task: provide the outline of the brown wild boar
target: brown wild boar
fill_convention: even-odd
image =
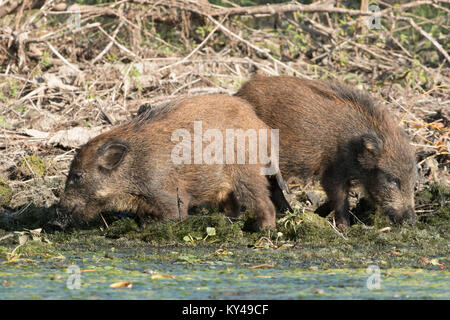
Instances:
[[[75,156],[71,165],[64,192],[60,200],[60,207],[62,212],[70,213],[75,223],[88,222],[96,218],[103,211],[117,212],[128,211],[136,213],[139,218],[149,217],[163,219],[185,218],[190,206],[204,204],[217,205],[225,209],[228,215],[237,216],[240,212],[241,205],[254,212],[257,219],[257,229],[275,225],[275,209],[271,201],[268,180],[261,170],[269,165],[272,160],[250,164],[216,161],[221,150],[212,148],[212,141],[229,129],[242,130],[268,130],[267,126],[255,115],[252,106],[239,98],[226,95],[208,95],[182,99],[163,107],[150,110],[129,123],[122,125],[96,137],[80,148]],[[239,152],[241,146],[236,142],[230,149],[233,155]],[[244,153],[248,160],[250,144],[244,142]],[[213,162],[204,155],[213,155]],[[190,140],[193,136],[194,144]],[[196,131],[200,125],[200,131]]]
[[[256,114],[270,127],[279,129],[280,149],[280,170],[286,181],[293,177],[305,179],[318,178],[327,195],[328,201],[319,207],[316,212],[324,217],[334,210],[336,224],[341,228],[349,226],[349,207],[348,196],[349,190],[355,183],[361,185],[369,197],[395,222],[414,219],[414,189],[417,174],[414,151],[404,133],[386,110],[376,105],[368,95],[360,91],[341,84],[301,79],[294,77],[267,77],[258,75],[243,85],[236,95],[248,101],[255,109]]]

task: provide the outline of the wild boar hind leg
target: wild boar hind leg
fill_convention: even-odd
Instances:
[[[256,229],[260,230],[267,227],[275,227],[276,215],[276,211],[274,206],[270,198],[270,193],[267,180],[265,176],[260,175],[256,175],[250,180],[241,180],[241,183],[246,186],[246,191],[242,192],[243,194],[248,193],[248,194],[242,198],[248,200],[242,203],[256,215],[257,222]]]

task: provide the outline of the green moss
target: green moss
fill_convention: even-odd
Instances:
[[[148,222],[139,229],[134,220],[128,218],[116,221],[112,224],[108,230],[108,236],[114,238],[124,237],[136,240],[141,240],[152,243],[181,243],[194,243],[198,242],[205,243],[213,243],[218,242],[222,243],[231,242],[242,242],[243,239],[242,222],[233,223],[224,215],[220,213],[214,213],[207,216],[194,216],[182,221],[159,221]],[[214,228],[214,235],[208,235],[207,228]]]
[[[32,155],[34,156],[25,156],[19,167],[20,168],[20,172],[26,177],[34,177],[32,176],[42,177],[45,173],[47,169],[47,165],[45,163],[40,157],[36,156]]]
[[[423,208],[430,208],[431,212],[423,216],[421,220],[425,223],[436,227],[447,234],[450,234],[450,223],[449,225],[450,217],[450,186],[442,184],[434,184],[428,188],[421,191],[416,195],[416,206],[419,206]]]
[[[173,229],[174,225],[173,222],[158,222],[153,224],[147,225],[145,229],[140,232],[137,238],[147,242],[160,244],[163,243],[168,243],[170,244],[176,242],[176,237]]]
[[[335,239],[338,236],[326,219],[322,218],[313,212],[303,212],[295,211],[294,213],[288,214],[278,221],[278,230],[282,232],[284,236],[287,240],[311,242],[321,243]]]
[[[21,257],[32,258],[38,256],[39,259],[52,257],[58,254],[52,244],[39,241],[28,241],[22,246],[17,249],[16,253],[21,255]]]
[[[110,225],[107,233],[108,237],[113,238],[118,238],[130,232],[134,232],[138,230],[138,227],[136,223],[133,219],[127,218],[126,218],[119,220],[115,221]]]
[[[217,212],[207,216],[198,216],[194,217],[176,225],[174,229],[175,233],[177,234],[178,240],[185,239],[185,236],[191,236],[197,239],[204,239],[207,235],[207,228],[215,228],[215,235],[206,237],[209,242],[242,242],[243,238],[243,230],[242,232],[243,221],[233,222],[230,220],[223,214]]]
[[[376,213],[376,208],[375,204],[371,201],[364,197],[358,201],[356,207],[352,210],[353,214],[357,217],[357,219],[353,219],[354,224],[355,223],[360,221],[361,222],[368,225],[373,225],[374,223],[375,217],[374,213]]]
[[[19,245],[16,242],[14,246],[5,247],[0,246],[0,258],[10,262],[20,261],[19,259],[49,259],[61,256],[57,249],[50,243],[42,241],[38,239],[39,240],[32,240],[28,241],[23,244]]]
[[[0,177],[0,207],[7,206],[10,202],[12,198],[13,192],[12,190],[5,179],[1,176]]]

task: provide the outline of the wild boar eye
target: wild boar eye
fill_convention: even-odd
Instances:
[[[72,180],[73,182],[78,184],[79,183],[80,183],[83,177],[83,174],[81,173],[74,173],[72,176]]]
[[[401,185],[400,179],[390,176],[388,176],[387,179],[388,183],[389,183],[396,186],[396,187],[400,189]]]

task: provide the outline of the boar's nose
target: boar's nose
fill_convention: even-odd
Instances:
[[[61,208],[57,207],[56,208],[56,214],[54,218],[48,222],[48,227],[54,231],[58,230],[63,231],[67,229],[72,223],[72,219],[70,215],[65,210],[61,210]]]
[[[407,222],[411,224],[415,224],[416,216],[414,210],[411,206],[409,206],[401,210],[396,210],[391,207],[389,207],[385,208],[385,211],[389,217],[392,222],[400,224],[400,223]]]
[[[65,228],[77,226],[81,225],[86,222],[84,222],[80,215],[84,207],[82,205],[65,202],[65,203],[60,202],[59,206],[57,210],[57,215],[56,224],[62,224],[62,227]]]
[[[402,215],[403,219],[403,221],[405,221],[411,224],[415,224],[416,220],[416,215],[414,209],[410,206],[408,206],[404,211]]]
[[[83,206],[83,204],[76,198],[71,197],[67,197],[63,195],[60,200],[59,204],[58,205],[58,211],[62,214],[68,215],[72,215],[82,210]]]
[[[67,203],[61,202],[60,202],[58,207],[57,210],[58,215],[63,216],[61,215],[67,216],[71,215],[75,210],[76,209],[76,205],[71,205]]]

